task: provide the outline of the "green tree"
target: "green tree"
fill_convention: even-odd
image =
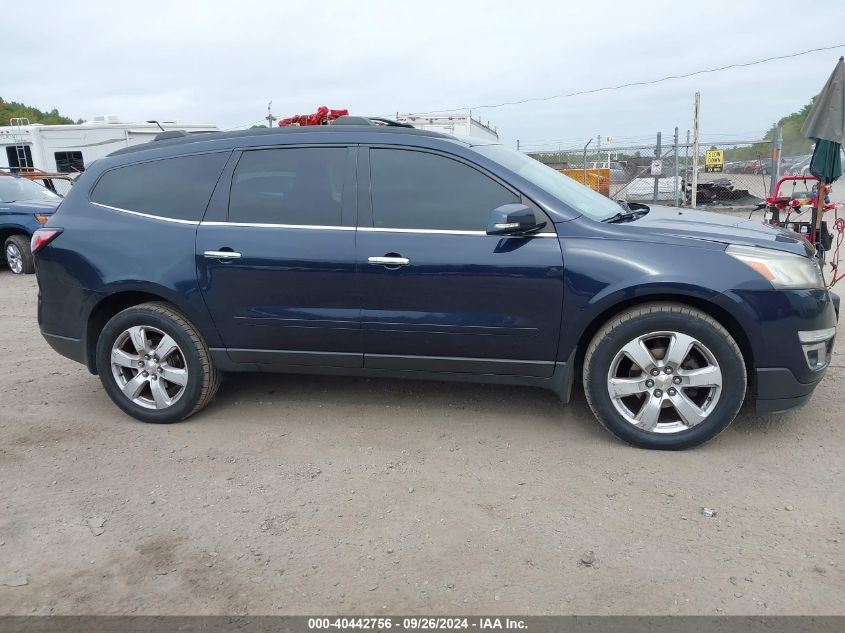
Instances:
[[[31,123],[54,124],[74,124],[72,119],[62,115],[58,112],[57,108],[53,108],[50,112],[44,112],[34,107],[28,106],[19,102],[8,102],[0,98],[0,125],[8,125],[11,118],[27,118]]]

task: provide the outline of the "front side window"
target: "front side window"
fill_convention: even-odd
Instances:
[[[337,226],[342,224],[342,195],[347,149],[338,147],[286,148],[245,151],[240,159],[232,179],[229,204],[229,222],[304,225]]]
[[[602,195],[530,157],[520,152],[498,145],[487,145],[472,148],[484,156],[509,169],[568,205],[578,212],[598,220],[611,217],[620,211],[619,203]]]
[[[54,153],[57,171],[60,173],[78,173],[85,170],[84,160],[81,151],[62,151]]]
[[[519,196],[473,167],[447,157],[419,151],[392,149],[373,149],[370,153],[373,215],[374,226],[384,228],[484,231],[489,221],[491,211],[501,205],[519,202]]]
[[[111,207],[174,219],[197,221],[201,220],[214,188],[228,157],[229,153],[212,153],[171,158],[124,166],[107,171],[99,180],[91,194],[91,201]]]

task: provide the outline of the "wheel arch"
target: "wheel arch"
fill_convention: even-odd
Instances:
[[[96,374],[96,349],[99,336],[108,321],[115,315],[125,309],[148,302],[157,302],[167,304],[177,309],[181,309],[161,294],[148,291],[132,290],[127,290],[111,294],[101,299],[90,311],[86,326],[85,337],[85,358],[87,367],[92,374]]]
[[[24,227],[19,225],[7,225],[0,228],[0,245],[3,245],[8,238],[14,235],[22,235],[30,238],[33,233]]]
[[[743,356],[749,387],[753,385],[754,373],[753,353],[751,343],[741,323],[727,310],[711,301],[701,297],[683,294],[657,293],[632,298],[618,302],[604,309],[591,320],[580,336],[575,351],[575,363],[573,375],[576,380],[580,380],[586,350],[595,335],[606,323],[625,310],[644,304],[662,302],[681,304],[700,310],[715,320],[726,329],[736,342]]]

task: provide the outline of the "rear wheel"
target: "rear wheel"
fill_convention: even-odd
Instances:
[[[601,423],[621,439],[636,446],[658,449],[682,449],[698,445],[714,437],[731,423],[741,407],[746,392],[746,372],[743,357],[733,338],[718,322],[699,310],[678,304],[656,303],[637,307],[620,314],[604,326],[594,337],[585,356],[583,380],[589,405]]]
[[[106,391],[115,404],[128,414],[144,422],[169,423],[185,419],[205,406],[215,394],[219,384],[219,376],[211,361],[208,349],[198,332],[182,313],[163,303],[146,303],[122,311],[109,320],[98,339],[96,356],[98,373]]]
[[[13,274],[30,274],[34,272],[34,267],[29,238],[25,235],[13,235],[6,239],[4,246],[4,255],[8,266]]]

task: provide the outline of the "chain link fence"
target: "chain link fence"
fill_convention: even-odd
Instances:
[[[673,135],[669,135],[669,144],[665,143],[666,134],[653,143],[625,146],[606,145],[598,150],[590,146],[552,151],[528,152],[531,156],[613,199],[630,201],[682,206],[690,205],[692,200],[693,145],[685,141],[676,143]],[[724,207],[735,208],[751,208],[764,201],[770,193],[772,164],[772,142],[768,140],[741,140],[700,144],[697,174],[697,206],[704,208]],[[809,156],[784,156],[780,166],[780,175],[802,174],[809,162]]]

